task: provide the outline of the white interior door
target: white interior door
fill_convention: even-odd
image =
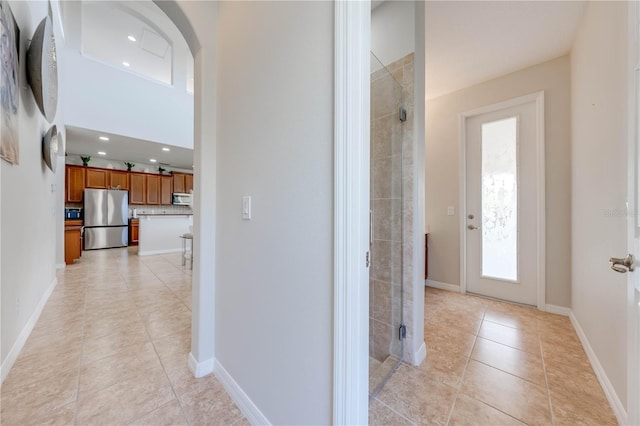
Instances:
[[[627,424],[640,424],[640,275],[638,258],[640,254],[640,110],[640,8],[637,2],[629,2],[630,25],[629,32],[630,39],[629,48],[629,84],[631,94],[629,105],[629,120],[628,173],[627,230],[628,250],[635,260],[635,271],[627,274],[628,296],[628,389]]]
[[[538,116],[542,94],[516,99],[506,104],[488,107],[481,112],[465,114],[464,123],[466,213],[462,223],[466,241],[466,291],[509,301],[532,305],[538,305],[538,283],[541,265],[539,259],[540,202],[544,202],[539,193],[539,142],[541,128]]]

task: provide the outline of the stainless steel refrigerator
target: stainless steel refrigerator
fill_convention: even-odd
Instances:
[[[84,189],[84,249],[87,250],[118,247],[124,247],[128,245],[128,191],[97,189]]]

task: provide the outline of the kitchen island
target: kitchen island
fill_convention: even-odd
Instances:
[[[138,256],[182,252],[182,241],[180,236],[191,231],[193,223],[193,214],[138,214],[139,226]]]

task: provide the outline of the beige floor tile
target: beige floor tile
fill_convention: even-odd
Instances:
[[[541,339],[542,354],[545,362],[558,363],[570,365],[579,366],[587,370],[591,369],[590,363],[581,345],[572,344],[570,340],[567,340],[566,344],[559,344],[558,342]]]
[[[536,316],[520,311],[513,311],[502,308],[498,308],[493,305],[486,310],[484,317],[485,320],[489,321],[510,327],[525,330],[536,334],[538,327],[538,320]]]
[[[537,332],[531,332],[524,330],[505,326],[500,324],[484,320],[478,333],[478,336],[486,339],[528,352],[536,353],[540,353],[540,346]]]
[[[467,367],[461,390],[466,395],[481,401],[525,423],[532,425],[551,425],[551,418],[547,390],[532,383],[487,365],[471,360]]]
[[[462,394],[457,397],[448,426],[523,426],[524,424],[516,419],[482,402]]]
[[[378,399],[397,413],[418,424],[445,424],[448,417],[456,395],[456,390],[449,386],[428,378],[424,373],[414,368],[402,364],[391,377],[378,395]]]
[[[541,355],[534,353],[522,351],[514,348],[479,337],[476,342],[471,358],[475,360],[491,366],[534,383],[543,387],[546,386],[545,378]]]
[[[458,355],[455,353],[443,352],[433,349],[428,349],[426,358],[421,365],[416,368],[425,373],[429,378],[446,384],[452,387],[456,388],[460,385],[465,368],[468,361],[468,356],[464,355]]]
[[[476,339],[475,335],[460,329],[439,327],[431,323],[425,323],[425,341],[427,348],[427,352],[434,350],[441,353],[445,353],[460,356],[468,356],[471,352]]]
[[[39,380],[29,380],[33,377],[24,381],[12,380],[7,379],[1,388],[1,418],[0,424],[9,425],[31,424],[42,421],[46,418],[54,419],[68,416],[68,409],[67,405],[75,400],[77,393],[77,370],[72,369],[59,372],[46,378],[35,376]],[[14,374],[13,370],[10,375]]]
[[[140,418],[135,420],[130,423],[132,425],[147,426],[151,425],[156,426],[187,426],[188,424],[181,407],[177,399],[173,399],[173,400],[157,408],[153,411]]]
[[[99,425],[126,424],[143,415],[151,412],[175,398],[170,385],[163,371],[156,372],[147,372],[127,380],[117,382],[108,387],[92,392],[85,391],[81,388],[79,394],[77,410],[77,425]]]
[[[130,346],[144,344],[150,341],[147,333],[141,321],[136,318],[136,321],[131,323],[112,328],[108,334],[101,334],[95,337],[85,336],[82,349],[82,363],[84,364],[117,354]]]
[[[235,404],[215,377],[210,376],[206,378],[198,379],[198,384],[191,389],[180,396],[180,402],[190,425],[194,426],[199,425],[227,425],[232,424],[242,418],[242,414]]]
[[[156,374],[163,371],[159,360],[151,343],[139,344],[127,347],[113,355],[83,364],[80,373],[80,389],[82,393],[90,392],[94,392],[108,387],[115,383],[142,377],[152,374]]]
[[[457,329],[473,335],[477,334],[479,328],[482,322],[482,318],[477,316],[469,316],[465,315],[461,312],[441,312],[426,319],[425,323],[429,324],[435,327],[447,329]]]
[[[369,425],[375,426],[402,425],[413,425],[415,424],[392,410],[375,398],[370,402],[369,415]]]
[[[568,394],[551,390],[550,394],[551,400],[551,405],[554,413],[555,425],[560,426],[571,426],[575,425],[598,426],[617,425],[618,423],[606,399],[595,398],[587,395],[572,393]]]

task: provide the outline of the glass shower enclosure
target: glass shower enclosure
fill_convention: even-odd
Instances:
[[[372,52],[371,57],[371,130],[370,161],[370,213],[371,227],[370,244],[371,260],[369,288],[370,292],[369,351],[369,397],[375,396],[381,389],[402,360],[403,348],[403,294],[402,290],[403,266],[403,122],[406,118],[403,106],[404,95],[402,86],[390,71],[383,66]]]

